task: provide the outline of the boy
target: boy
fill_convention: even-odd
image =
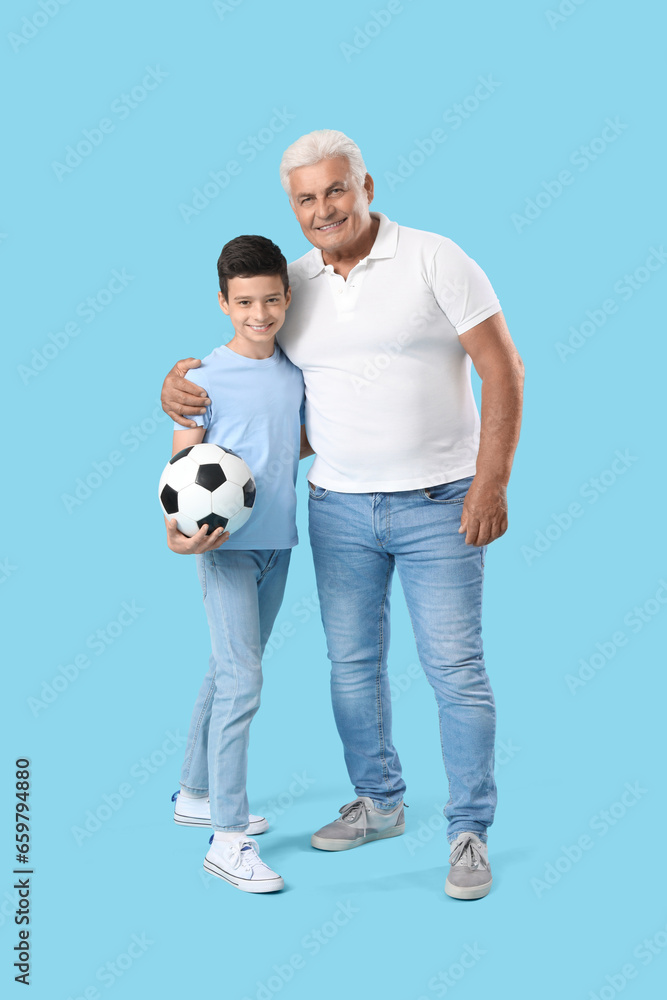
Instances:
[[[183,825],[212,826],[214,831],[204,863],[205,870],[248,892],[272,892],[283,888],[283,879],[260,859],[257,842],[247,835],[268,829],[266,819],[249,815],[246,785],[249,725],[260,703],[262,655],[282,600],[292,546],[297,545],[295,484],[299,458],[312,454],[303,426],[304,385],[301,371],[289,362],[274,342],[291,299],[286,260],[276,245],[261,236],[241,236],[225,244],[218,260],[219,306],[230,317],[235,333],[229,344],[216,348],[190,376],[212,401],[204,415],[192,417],[200,426],[186,430],[175,423],[172,453],[205,440],[235,451],[248,463],[257,484],[256,501],[250,518],[233,536],[219,528],[208,534],[207,524],[191,539],[178,532],[175,520],[166,521],[169,548],[178,553],[195,554],[211,636],[212,655],[193,711],[175,810],[175,820]]]

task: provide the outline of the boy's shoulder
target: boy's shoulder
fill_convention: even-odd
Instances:
[[[188,371],[186,378],[200,385],[200,379],[206,380],[229,366],[230,357],[234,354],[223,346],[218,346],[207,355],[202,358],[200,367]]]

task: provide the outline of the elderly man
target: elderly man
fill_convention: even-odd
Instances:
[[[506,491],[520,428],[524,370],[491,284],[480,267],[447,237],[398,225],[380,213],[369,211],[375,188],[356,143],[338,131],[320,130],[301,137],[283,153],[280,176],[302,231],[314,248],[289,266],[293,305],[278,338],[282,351],[303,371],[306,388],[306,430],[316,457],[309,473],[309,529],[331,670],[332,707],[356,798],[340,809],[340,817],[313,834],[312,846],[336,852],[404,832],[404,784],[391,730],[391,704],[387,669],[390,589],[396,568],[411,618],[421,664],[435,693],[449,794],[445,809],[450,867],[444,890],[457,899],[486,896],[492,883],[486,836],[497,804],[494,776],[495,704],[485,667],[481,635],[482,582],[486,547],[508,529]],[[198,360],[179,361],[164,382],[163,409],[184,425],[209,402],[183,376]],[[481,425],[470,382],[471,362],[482,380]]]

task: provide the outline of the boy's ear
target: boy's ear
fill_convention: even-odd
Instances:
[[[292,295],[291,290],[291,285],[287,290],[285,294],[285,308],[288,308],[290,304]]]
[[[229,308],[228,304],[221,291],[218,291],[218,299],[220,307],[225,314],[229,316]]]

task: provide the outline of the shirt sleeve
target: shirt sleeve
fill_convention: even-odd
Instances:
[[[199,369],[190,369],[187,374],[187,379],[199,386],[209,395],[209,391],[204,373]],[[204,414],[194,414],[188,415],[188,419],[193,420],[199,426],[208,429],[211,418],[211,407],[209,406]],[[188,429],[179,424],[174,420],[172,428],[176,431],[182,431]]]
[[[464,333],[502,309],[490,281],[481,267],[450,239],[444,238],[436,250],[431,267],[429,284],[438,304],[460,336]]]

